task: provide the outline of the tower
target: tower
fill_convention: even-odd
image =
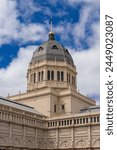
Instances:
[[[68,49],[64,48],[60,43],[55,40],[55,35],[53,31],[52,30],[52,23],[51,26],[51,30],[49,33],[48,41],[43,43],[37,47],[37,48],[33,53],[33,55],[27,71],[27,92],[25,93],[9,97],[11,98],[11,99],[22,103],[27,105],[32,106],[44,115],[49,117],[51,118],[52,117],[64,115],[68,115],[72,114],[79,113],[82,108],[84,108],[95,105],[95,101],[92,100],[87,97],[86,97],[78,92],[77,91],[76,74],[77,76],[76,68],[73,61],[72,57],[69,52]]]
[[[61,45],[61,44],[56,41],[54,36],[54,32],[50,31],[52,32],[49,32],[49,37],[48,41],[42,44],[34,51],[31,62],[30,62],[27,75],[27,92],[42,88],[48,87],[52,87],[56,89],[65,89],[70,87],[74,89],[77,89],[76,76],[76,68],[74,65],[73,59],[72,58],[68,50]]]

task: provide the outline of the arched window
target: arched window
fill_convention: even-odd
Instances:
[[[38,74],[38,81],[40,81],[40,71]]]
[[[54,111],[56,114],[57,110],[56,105],[54,105]]]
[[[47,75],[47,79],[50,80],[50,71],[48,69]]]
[[[38,49],[38,51],[44,50],[42,49],[44,48],[40,46]]]
[[[42,70],[41,75],[41,81],[43,81],[44,72]]]
[[[69,75],[69,84],[70,82],[70,73]]]
[[[64,81],[64,72],[62,70],[61,75],[61,81]]]
[[[51,80],[54,80],[54,71],[51,71]]]
[[[34,84],[36,81],[36,73],[34,73]]]
[[[57,49],[59,48],[55,45],[53,45],[52,49]]]
[[[57,80],[60,81],[60,71],[57,71]]]
[[[67,82],[69,82],[69,76],[67,72]]]

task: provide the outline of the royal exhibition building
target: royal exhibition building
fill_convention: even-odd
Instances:
[[[69,50],[65,49],[62,45],[55,40],[55,36],[53,31],[50,31],[48,41],[40,45],[33,53],[33,55],[28,67],[27,74],[27,92],[16,95],[10,96],[6,98],[0,97],[0,150],[59,150],[100,150],[100,108],[95,101],[83,95],[77,91],[77,79],[76,81],[77,74],[75,65],[71,55],[70,56]]]

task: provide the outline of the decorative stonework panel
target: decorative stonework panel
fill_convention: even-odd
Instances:
[[[49,131],[48,132],[48,138],[56,138],[56,130],[51,130]]]
[[[88,128],[86,127],[77,127],[79,128],[75,128],[75,136],[87,136],[88,134]]]
[[[65,140],[66,141],[62,141],[60,145],[60,148],[70,148],[71,146],[70,147],[70,142]]]
[[[37,134],[38,138],[42,138],[44,133],[43,134],[43,130],[38,129],[37,132]]]
[[[12,134],[16,135],[20,135],[18,136],[22,135],[22,126],[18,125],[13,125],[12,128]]]
[[[38,143],[38,148],[40,148],[41,150],[42,146],[42,142],[40,140]]]
[[[19,148],[22,144],[22,142],[18,139],[17,138],[13,140],[12,143],[14,146],[19,146]]]
[[[55,143],[52,141],[48,143],[48,148],[52,148],[52,149],[56,147],[56,143]]]
[[[34,146],[34,144],[32,140],[27,140],[26,142],[26,146],[30,148]]]
[[[99,138],[95,140],[94,140],[92,145],[94,146],[92,147],[99,147],[100,145],[100,139]]]
[[[0,137],[0,145],[5,145],[6,147],[7,143],[7,139],[5,137],[1,136]]]
[[[9,133],[9,124],[8,123],[0,122],[0,135],[2,133],[6,133],[4,134]]]
[[[87,142],[85,140],[81,139],[82,140],[77,141],[75,147],[78,148],[83,148],[88,146]]]
[[[35,137],[35,129],[34,128],[26,127],[26,136],[33,137]]]
[[[68,129],[64,129],[66,128],[62,129],[59,130],[59,134],[60,138],[63,137],[71,137],[71,129],[70,128]]]

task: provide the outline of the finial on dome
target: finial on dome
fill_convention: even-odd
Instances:
[[[52,30],[52,17],[51,15],[50,22],[50,29],[49,36],[49,40],[54,40],[54,32]]]

